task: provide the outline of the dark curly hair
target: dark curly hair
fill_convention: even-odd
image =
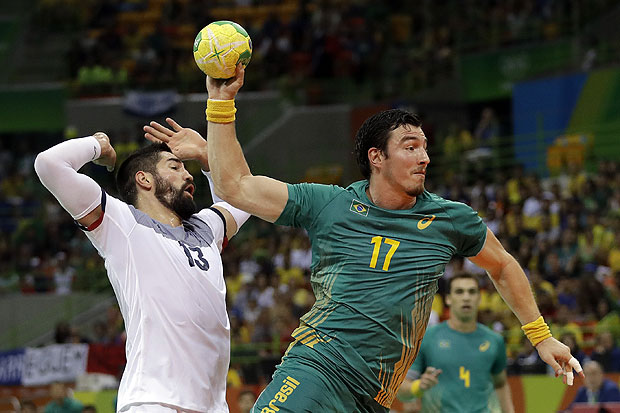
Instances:
[[[146,146],[135,151],[120,165],[116,178],[116,184],[119,196],[124,202],[135,206],[137,195],[137,189],[134,177],[138,171],[148,172],[154,174],[156,173],[156,165],[160,158],[160,152],[172,152],[166,143],[158,143]]]
[[[411,125],[416,127],[420,127],[422,123],[419,117],[412,113],[398,109],[391,109],[377,113],[366,120],[358,130],[355,139],[355,145],[354,152],[360,171],[365,178],[370,179],[371,171],[368,155],[368,150],[374,147],[382,151],[387,155],[387,143],[390,132],[403,125]]]

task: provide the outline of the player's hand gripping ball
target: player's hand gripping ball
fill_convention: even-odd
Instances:
[[[244,67],[249,63],[252,53],[252,45],[250,37],[244,28],[235,22],[229,21],[215,21],[203,28],[197,35],[194,42],[193,51],[194,58],[199,68],[208,76],[215,79],[227,79],[234,76],[236,67],[238,63],[242,63]]]

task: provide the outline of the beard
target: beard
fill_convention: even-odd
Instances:
[[[189,182],[179,189],[174,188],[169,182],[165,181],[159,176],[155,174],[155,196],[162,204],[174,212],[183,220],[189,219],[196,211],[197,207],[193,199],[185,196],[184,193],[184,189],[190,184]]]
[[[422,183],[412,188],[407,188],[406,192],[407,194],[408,195],[412,197],[416,197],[422,194],[424,191],[425,190],[424,183]]]

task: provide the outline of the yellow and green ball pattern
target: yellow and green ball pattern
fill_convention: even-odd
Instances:
[[[210,77],[217,79],[227,79],[234,76],[237,63],[241,62],[245,68],[249,62],[252,54],[252,45],[250,37],[244,28],[235,22],[229,21],[215,21],[206,26],[198,33],[194,42],[193,51],[194,58],[200,70]]]

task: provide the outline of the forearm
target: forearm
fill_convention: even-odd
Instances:
[[[241,147],[237,139],[234,123],[220,123],[208,122],[208,159],[214,186],[215,192],[219,196],[233,205],[239,207],[237,198],[241,197],[242,193],[241,189],[243,177],[252,176],[249,167],[246,161]]]
[[[495,389],[496,393],[501,409],[502,413],[514,413],[514,407],[511,396],[510,388],[507,382],[503,382],[505,383],[501,386]]]
[[[524,272],[516,260],[511,256],[505,260],[504,264],[493,271],[488,272],[497,290],[522,324],[526,324],[540,317],[540,313],[532,292],[529,281]]]
[[[69,212],[75,220],[79,220],[99,205],[101,198],[101,189],[97,183],[87,176],[77,172],[85,163],[99,158],[101,151],[100,143],[93,137],[89,137],[74,139],[63,142],[39,154],[35,160],[34,168],[42,183],[58,200],[65,210]]]

